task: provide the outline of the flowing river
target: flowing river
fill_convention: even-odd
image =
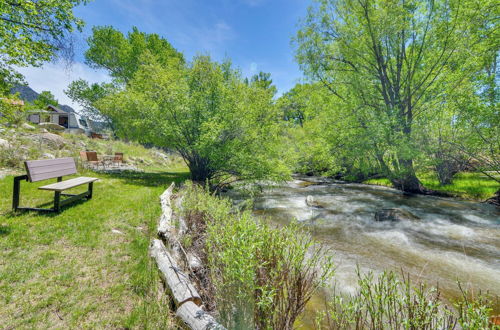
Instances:
[[[372,270],[376,273],[386,270],[409,273],[414,281],[424,281],[433,286],[439,286],[445,300],[454,300],[461,295],[456,281],[461,281],[464,287],[476,293],[488,291],[494,295],[500,296],[500,211],[493,206],[447,198],[423,196],[408,196],[391,188],[358,184],[347,184],[314,177],[297,177],[292,181],[284,184],[265,187],[260,195],[255,197],[254,213],[278,224],[285,224],[295,219],[307,225],[314,237],[332,249],[336,266],[335,278],[337,289],[347,293],[355,293],[357,288],[356,266],[363,272]],[[378,209],[397,208],[411,213],[419,219],[377,222],[374,217]],[[228,194],[237,203],[245,199],[244,195],[234,191]],[[497,299],[494,309],[496,314],[500,314],[500,306]]]

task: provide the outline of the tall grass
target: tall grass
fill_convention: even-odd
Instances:
[[[232,212],[230,201],[216,198],[198,186],[187,185],[184,202],[185,214],[187,218],[196,219],[204,223],[205,231],[204,244],[205,258],[208,268],[212,294],[215,301],[220,321],[229,329],[291,329],[316,290],[328,280],[333,272],[333,264],[323,248],[315,245],[311,237],[297,225],[291,225],[280,229],[272,227],[257,220],[248,212]]]
[[[325,310],[317,314],[317,328],[340,329],[428,329],[500,329],[500,327],[490,324],[489,317],[491,309],[483,295],[471,300],[467,292],[463,291],[463,298],[451,308],[444,304],[440,298],[440,290],[433,288],[427,288],[425,284],[412,285],[408,276],[399,277],[393,272],[385,272],[375,279],[372,272],[361,276],[358,270],[358,283],[360,288],[357,294],[346,298],[335,291]]]

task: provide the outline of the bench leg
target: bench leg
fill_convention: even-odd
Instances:
[[[61,192],[57,191],[55,191],[54,198],[54,211],[56,212],[60,212],[60,202]]]
[[[88,185],[88,194],[87,198],[89,201],[92,197],[93,191],[93,182],[90,182]]]
[[[23,176],[18,176],[14,177],[13,194],[13,200],[12,205],[13,211],[17,211],[19,209],[20,191],[20,181],[23,180],[27,180],[27,175],[21,175]]]

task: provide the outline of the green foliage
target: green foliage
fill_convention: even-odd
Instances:
[[[251,216],[250,212],[232,212],[231,201],[218,199],[196,185],[188,184],[184,189],[183,208],[186,216],[193,216],[193,212],[200,214],[206,224],[205,248],[206,252],[210,279],[214,289],[214,294],[218,312],[222,321],[228,329],[290,329],[316,290],[328,280],[333,273],[331,258],[326,257],[324,249],[315,245],[310,236],[296,224],[281,228],[273,228]]]
[[[45,109],[49,105],[58,106],[58,101],[56,100],[54,95],[49,91],[42,91],[36,100],[34,100],[33,105],[38,109]]]
[[[262,88],[254,84],[246,85],[238,73],[227,63],[220,64],[211,61],[209,57],[197,57],[187,68],[179,58],[171,58],[168,65],[161,65],[152,54],[142,57],[142,65],[124,90],[105,98],[99,103],[99,107],[105,115],[110,117],[115,125],[119,136],[162,147],[174,149],[180,153],[190,168],[193,180],[203,182],[210,180],[217,184],[223,184],[238,179],[251,179],[256,180],[264,178],[281,179],[288,175],[287,169],[281,159],[279,146],[280,134],[279,116],[273,103],[271,90]]]
[[[15,103],[21,101],[14,95],[10,95],[5,98],[0,98],[0,123],[4,124],[15,125],[19,125],[25,121],[26,119],[25,107]]]
[[[358,278],[359,292],[353,296],[345,297],[335,293],[328,304],[325,312],[318,313],[317,323],[319,329],[328,324],[328,329],[458,329],[492,329],[496,327],[489,324],[489,315],[491,311],[488,300],[484,296],[480,296],[474,299],[468,297],[468,293],[464,292],[462,300],[456,303],[457,310],[455,311],[444,305],[440,298],[439,290],[426,287],[423,283],[416,286],[411,284],[409,277],[400,278],[393,272],[384,272],[374,280],[373,272],[362,276],[358,270]]]
[[[117,80],[117,82],[126,83],[133,78],[134,74],[139,70],[141,63],[140,59],[146,53],[153,54],[157,62],[161,65],[166,65],[174,58],[183,63],[183,55],[173,48],[173,46],[165,39],[156,34],[148,34],[140,31],[135,27],[126,36],[121,32],[110,26],[97,26],[92,29],[92,36],[87,40],[89,48],[85,53],[86,63],[93,67],[107,70],[111,76]]]
[[[66,95],[81,106],[85,116],[93,120],[104,120],[111,124],[109,118],[104,117],[102,113],[96,107],[96,103],[103,98],[116,90],[116,86],[111,83],[93,83],[91,84],[82,79],[79,79],[70,83],[66,90],[64,91]]]
[[[53,59],[57,53],[69,58],[72,54],[72,44],[70,35],[75,29],[81,31],[84,22],[74,16],[73,8],[78,5],[88,3],[88,0],[43,0],[39,1],[17,0],[0,1],[0,38],[1,42],[0,49],[0,89],[6,89],[9,84],[19,80],[20,75],[16,73],[12,66],[39,66],[44,62]]]
[[[488,112],[492,116],[499,112],[493,105],[491,96],[497,88],[490,75],[488,79],[480,80],[485,65],[491,74],[499,44],[490,42],[498,32],[494,18],[499,12],[493,1],[424,1],[416,0],[401,2],[370,0],[357,1],[347,0],[318,0],[310,9],[295,40],[297,47],[297,59],[305,73],[313,80],[320,82],[335,100],[333,108],[343,127],[342,131],[331,129],[334,138],[338,137],[338,132],[349,131],[347,139],[343,139],[342,149],[353,150],[365,160],[349,158],[359,165],[368,166],[368,172],[377,171],[389,178],[398,189],[416,192],[425,192],[415,173],[415,164],[425,157],[441,155],[442,160],[447,161],[458,153],[437,142],[446,140],[448,144],[460,141],[464,132],[453,127],[460,119],[459,107],[453,102],[470,99],[476,100],[479,91],[488,90],[489,101]],[[498,125],[483,124],[487,131],[496,132]],[[499,139],[493,139],[486,146],[495,145]],[[479,87],[476,82],[483,81],[483,85],[491,88]],[[475,118],[486,119],[486,115]],[[469,104],[476,109],[482,108]],[[475,125],[475,130],[482,125]]]
[[[276,86],[272,84],[273,82],[271,78],[271,74],[260,71],[258,74],[253,75],[250,81],[250,83],[258,86],[264,89],[268,89],[272,91],[273,95],[276,94],[277,90]]]

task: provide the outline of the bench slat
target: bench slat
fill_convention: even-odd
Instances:
[[[33,182],[69,175],[77,173],[76,166],[75,162],[73,158],[67,157],[69,158],[64,158],[45,160],[26,161],[25,164],[26,170],[30,181]]]
[[[75,187],[92,182],[99,180],[97,179],[99,178],[85,177],[79,177],[77,178],[71,179],[47,185],[37,188],[43,190],[59,191],[59,192]]]

